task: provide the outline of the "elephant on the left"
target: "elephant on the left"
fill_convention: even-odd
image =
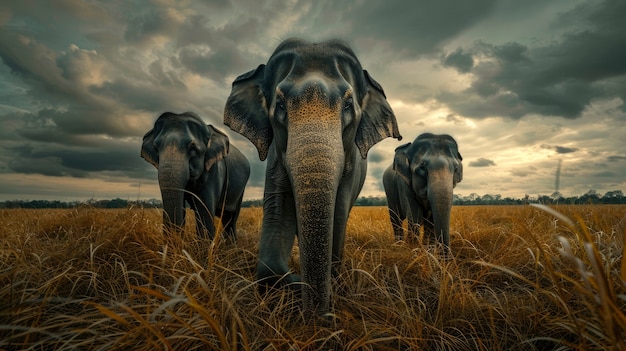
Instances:
[[[215,235],[214,216],[220,216],[226,238],[236,241],[236,223],[240,211],[244,190],[250,174],[250,166],[248,160],[234,145],[230,145],[228,136],[211,125],[207,125],[193,112],[178,114],[166,112],[157,119],[152,130],[146,133],[143,139],[141,156],[158,169],[158,180],[163,202],[163,221],[167,230],[179,230],[183,227],[185,219],[185,203],[189,204],[195,215],[198,236],[207,236],[212,240]]]

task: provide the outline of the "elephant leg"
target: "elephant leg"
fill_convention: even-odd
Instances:
[[[226,239],[235,243],[237,239],[236,234],[236,224],[239,214],[239,210],[233,211],[224,210],[222,215],[221,220],[224,230]]]
[[[207,238],[213,240],[215,236],[214,216],[209,210],[209,205],[206,204],[199,200],[196,196],[190,195],[190,205],[194,212],[196,224],[196,231],[198,236],[202,238]]]
[[[289,285],[290,288],[297,289],[301,287],[297,284],[290,284],[300,281],[300,277],[296,274],[290,273],[288,265],[297,232],[297,220],[295,212],[295,203],[292,193],[276,193],[272,194],[266,192],[264,199],[264,213],[259,248],[259,253],[256,276],[259,281],[259,286],[262,292],[268,287],[272,287],[278,285]]]
[[[426,244],[429,244],[436,243],[435,230],[434,222],[433,218],[432,211],[428,211],[428,212],[424,219],[424,240]]]
[[[213,240],[215,236],[215,228],[213,220],[213,215],[204,209],[195,212],[196,220],[196,229],[197,233],[200,237],[207,238],[210,240]]]
[[[341,180],[337,190],[337,195],[335,199],[335,207],[333,215],[332,261],[332,273],[336,276],[342,261],[345,243],[346,227],[350,212],[362,188],[366,176],[367,164],[362,160],[354,163],[354,169],[352,175]]]
[[[234,153],[226,159],[228,164],[229,158],[231,163],[228,175],[227,188],[224,203],[224,212],[221,219],[225,234],[230,241],[237,242],[237,222],[240,214],[243,197],[250,170],[247,161],[243,155],[236,148],[230,151]],[[238,158],[246,164],[231,164],[236,162]]]
[[[423,225],[423,210],[418,205],[412,204],[410,208],[409,212],[407,216],[408,228],[407,242],[414,243],[419,242],[420,236],[420,230]]]
[[[346,226],[350,211],[351,206],[337,206],[335,210],[333,227],[332,262],[332,271],[335,276],[338,274],[339,269],[342,260],[345,242]]]
[[[404,232],[402,224],[403,220],[397,210],[395,210],[390,207],[389,208],[389,214],[394,234],[394,238],[396,242],[401,242],[404,238]]]

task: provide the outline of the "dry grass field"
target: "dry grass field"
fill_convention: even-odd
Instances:
[[[580,206],[553,206],[554,212],[531,206],[453,207],[451,235],[452,258],[442,258],[437,247],[393,242],[386,207],[356,207],[348,223],[345,255],[340,273],[333,282],[333,322],[324,324],[306,323],[299,310],[300,300],[292,293],[280,290],[262,296],[257,292],[254,275],[262,209],[244,208],[239,223],[240,236],[237,245],[198,240],[190,224],[183,236],[163,236],[160,211],[152,209],[105,210],[89,208],[66,210],[0,210],[0,350],[317,350],[624,350],[626,331],[626,268],[623,259],[626,230],[626,206],[614,205]]]

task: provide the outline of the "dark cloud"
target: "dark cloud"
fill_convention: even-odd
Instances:
[[[231,81],[225,82],[226,77],[243,73],[266,61],[271,48],[267,49],[266,55],[262,55],[250,49],[258,46],[257,39],[264,40],[262,34],[266,29],[263,21],[253,17],[229,23],[219,28],[208,27],[209,19],[199,14],[191,18],[190,22],[186,24],[178,41],[180,47],[178,58],[181,64],[191,71],[223,83],[230,85]]]
[[[374,1],[354,2],[348,7],[343,2],[331,1],[326,4],[327,9],[322,13],[332,18],[337,13],[343,13],[343,21],[349,21],[352,35],[391,43],[392,47],[398,52],[404,52],[413,56],[428,55],[439,52],[441,45],[489,14],[496,2],[495,0],[483,0],[467,2],[460,2],[452,0],[434,1],[415,1],[392,0],[383,2]]]
[[[577,148],[567,147],[555,145],[551,145],[543,144],[540,147],[544,149],[548,149],[553,150],[558,154],[563,154],[572,153],[580,150]]]
[[[195,73],[212,79],[218,82],[225,83],[226,76],[238,75],[263,62],[264,58],[260,58],[255,62],[243,59],[245,57],[250,57],[250,55],[242,55],[241,51],[236,45],[225,45],[221,47],[215,45],[210,46],[188,46],[180,49],[177,59],[177,63],[188,70]]]
[[[487,167],[494,166],[496,165],[495,161],[483,158],[480,158],[474,161],[470,161],[468,165],[470,167]]]
[[[571,153],[575,152],[579,150],[578,148],[572,148],[559,146],[555,146],[555,150],[558,154],[562,154]]]
[[[462,48],[458,48],[457,50],[443,57],[442,60],[443,65],[448,67],[452,67],[456,69],[461,73],[466,73],[470,71],[474,66],[474,62],[472,54],[464,52]]]
[[[377,191],[383,192],[385,191],[383,182],[382,181],[383,175],[385,171],[388,167],[388,165],[382,165],[384,166],[376,165],[371,165],[374,167],[368,167],[368,172],[372,179],[374,179],[373,185]]]
[[[466,118],[495,116],[517,118],[540,115],[575,118],[585,111],[608,118],[624,119],[626,92],[626,26],[622,19],[626,4],[619,0],[547,3],[542,0],[519,2],[506,0],[381,2],[367,0],[348,3],[326,0],[308,3],[273,0],[110,2],[25,0],[0,2],[0,178],[17,179],[16,173],[104,179],[114,181],[156,179],[156,170],[139,157],[140,139],[161,112],[195,111],[208,122],[222,128],[249,158],[252,170],[249,185],[257,193],[264,187],[265,167],[250,142],[222,125],[224,103],[233,78],[267,61],[274,47],[283,39],[295,34],[314,41],[336,36],[348,40],[366,67],[384,87],[391,103],[405,104],[397,110],[399,125],[426,129],[442,127],[459,136],[471,125]],[[600,158],[618,179],[624,156],[587,144],[591,131],[584,131],[585,124],[577,121],[577,144],[585,145],[585,153],[596,159]],[[574,148],[559,145],[540,129],[508,132],[517,146],[535,146],[540,139],[556,153],[575,152]],[[559,14],[549,31],[530,41],[518,29],[538,22],[537,14]],[[371,152],[368,179],[380,176],[393,150],[381,147]],[[484,152],[467,153],[470,167],[487,167],[496,165]],[[478,125],[474,148],[479,151],[484,140],[507,140],[502,134],[486,137]],[[514,176],[536,176],[537,171],[521,167],[510,172]],[[432,127],[420,114],[442,116]],[[506,22],[502,35],[483,34],[490,29],[497,31]],[[416,107],[424,107],[416,117],[413,111]],[[380,187],[369,180],[365,187]],[[610,111],[601,109],[610,100]],[[498,134],[496,123],[489,130]],[[510,171],[500,166],[498,172]],[[463,44],[449,46],[452,41]]]
[[[130,135],[136,136],[145,134],[147,125],[143,124],[141,128],[133,123],[129,123],[131,115],[122,114],[117,110],[92,110],[89,106],[77,105],[66,111],[46,108],[39,111],[35,114],[23,114],[24,125],[14,131],[29,140],[48,142],[72,143],[79,140],[88,140],[90,135],[107,135],[115,137],[126,137]]]
[[[116,30],[121,27],[113,25],[119,13],[125,13],[134,12],[126,6],[128,2],[114,2],[65,1],[29,0],[0,2],[0,14],[6,14],[12,21],[2,29],[28,37],[37,37],[39,41],[45,42],[54,50],[64,50],[71,43],[83,46],[90,43],[85,36],[96,36],[104,34],[108,36],[115,36]],[[2,19],[0,15],[0,25]]]
[[[232,75],[237,75],[254,67],[267,58],[249,49],[258,45],[255,41],[266,31],[268,18],[263,16],[277,15],[266,11],[250,12],[245,15],[237,15],[236,20],[222,24],[216,21],[220,15],[228,17],[232,11],[230,4],[226,2],[221,5],[214,6],[210,13],[211,17],[201,12],[190,13],[184,9],[154,7],[130,19],[130,23],[125,33],[126,40],[132,44],[146,45],[156,40],[166,41],[174,50],[174,55],[168,58],[177,68],[182,68],[222,83],[226,83],[225,78]]]
[[[88,88],[94,75],[98,74],[99,60],[101,60],[95,52],[89,52],[70,45],[69,51],[59,53],[32,39],[8,32],[1,32],[0,37],[0,56],[5,64],[30,87],[30,96],[37,104],[46,106],[34,115],[39,118],[47,121],[46,126],[51,129],[58,129],[63,132],[71,134],[94,133],[119,136],[140,135],[141,131],[130,126],[125,115],[120,113],[120,106],[89,93]]]
[[[9,168],[18,172],[83,177],[101,171],[118,171],[131,173],[136,150],[105,153],[95,147],[94,135],[121,138],[142,136],[160,112],[193,110],[219,124],[223,110],[223,99],[230,87],[230,79],[265,61],[280,38],[267,38],[268,24],[286,22],[301,15],[301,8],[276,1],[246,2],[244,11],[234,8],[229,1],[194,3],[194,10],[180,5],[163,6],[154,4],[121,3],[116,6],[75,3],[53,6],[44,1],[26,0],[9,10],[12,22],[0,34],[0,58],[18,80],[28,87],[32,102],[30,111],[11,112],[6,118],[16,120],[14,132],[32,147],[13,150]],[[483,11],[493,6],[493,1],[482,1],[471,6],[434,3],[418,9],[403,3],[404,11],[396,12],[390,4],[359,4],[338,8],[336,2],[318,3],[314,17],[326,22],[337,16],[347,19],[336,23],[348,23],[353,38],[362,36],[382,40],[392,37],[397,39],[396,48],[414,55],[424,55],[437,51],[440,44],[483,16]],[[216,95],[208,91],[199,99],[199,92],[189,86],[189,73],[207,78],[224,91]],[[453,21],[447,24],[434,20],[435,15],[445,14]],[[264,173],[260,172],[250,181],[260,186]],[[375,162],[384,160],[382,154],[371,153],[370,158]],[[395,20],[384,14],[395,11]],[[318,25],[312,20],[309,30]],[[48,19],[47,15],[54,15],[54,22]],[[265,168],[259,161],[255,168]],[[143,120],[138,124],[138,112]],[[442,30],[432,30],[434,25]],[[279,6],[283,11],[274,11]]]
[[[529,114],[575,118],[595,99],[608,99],[618,97],[626,101],[626,82],[620,77],[626,74],[626,22],[622,19],[626,10],[626,2],[615,0],[586,3],[563,15],[557,25],[568,31],[558,40],[549,44],[530,47],[514,42],[501,45],[496,45],[480,42],[467,50],[459,48],[454,52],[444,56],[442,64],[455,67],[461,72],[468,72],[473,79],[471,87],[460,93],[442,92],[438,98],[460,114],[473,117],[501,116],[519,118]],[[470,71],[465,71],[466,67],[458,64],[459,56],[468,60],[466,50],[477,62]],[[572,17],[577,19],[575,26]]]
[[[118,101],[131,110],[150,111],[154,112],[167,110],[172,108],[177,109],[188,107],[188,102],[184,99],[176,99],[172,96],[181,96],[187,91],[186,87],[180,87],[177,89],[169,89],[170,93],[166,93],[166,88],[159,85],[153,85],[146,81],[140,81],[127,79],[122,76],[112,81],[105,82],[98,86],[93,86],[88,90],[95,95]],[[106,111],[112,114],[114,111]]]
[[[0,32],[0,56],[5,65],[9,67],[12,73],[20,77],[30,85],[32,89],[42,90],[56,97],[63,97],[65,93],[69,92],[72,88],[68,81],[62,77],[62,71],[56,64],[58,54],[52,50],[29,37],[23,36],[17,33],[4,30]]]
[[[168,37],[173,35],[179,30],[180,16],[174,8],[151,8],[138,15],[130,16],[125,33],[125,38],[128,42],[138,44],[144,43],[149,40],[158,38],[160,36]]]
[[[265,184],[265,172],[266,166],[265,162],[260,161],[258,158],[248,158],[250,165],[251,172],[250,177],[248,181],[248,186],[257,187],[263,188]]]
[[[510,171],[511,175],[512,175],[515,177],[526,177],[536,174],[536,169],[528,168],[530,169],[514,169]]]
[[[11,157],[7,167],[16,172],[30,174],[39,174],[51,176],[69,176],[81,178],[88,177],[97,177],[96,173],[108,171],[114,172],[135,178],[154,178],[151,170],[153,166],[141,161],[139,156],[140,150],[133,145],[110,145],[105,148],[98,149],[88,148],[71,148],[62,146],[52,147],[44,147],[26,144],[5,149]]]
[[[368,162],[379,163],[387,160],[388,159],[385,153],[380,151],[375,150],[371,150],[368,154]]]
[[[593,174],[593,176],[601,178],[614,178],[618,175],[613,172],[609,171],[603,171],[601,172],[597,172]]]
[[[463,118],[455,114],[448,114],[445,118],[446,121],[449,122],[453,123],[456,125],[461,125],[465,124]]]

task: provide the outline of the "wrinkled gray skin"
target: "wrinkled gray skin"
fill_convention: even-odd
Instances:
[[[263,220],[257,274],[261,287],[298,282],[300,277],[289,272],[288,263],[295,236],[298,235],[303,287],[302,295],[305,313],[323,315],[330,310],[331,262],[338,263],[342,260],[347,217],[363,185],[366,174],[366,158],[368,150],[379,141],[388,137],[400,138],[395,117],[381,87],[361,66],[354,53],[345,43],[338,41],[310,43],[297,39],[288,39],[278,46],[266,64],[240,76],[235,80],[225,108],[225,124],[246,137],[257,147],[261,161],[267,158]]]
[[[419,228],[423,225],[425,239],[436,239],[448,249],[450,241],[449,227],[453,195],[453,189],[462,179],[462,160],[456,141],[448,135],[436,135],[429,133],[424,133],[416,138],[413,143],[409,143],[401,146],[396,149],[393,165],[386,169],[383,175],[383,182],[387,198],[390,216],[396,241],[402,240],[404,235],[402,225],[403,219],[408,219],[409,234],[415,237],[419,237]]]
[[[189,112],[178,114],[166,112],[157,119],[153,128],[143,138],[141,156],[158,169],[158,180],[162,196],[164,224],[168,231],[179,230],[183,227],[185,218],[185,202],[194,210],[196,221],[196,229],[199,236],[213,239],[215,235],[214,217],[220,215],[226,237],[231,240],[236,241],[236,226],[244,191],[250,172],[249,161],[235,146],[229,144],[229,139],[224,133],[210,125],[206,125],[196,114]]]

